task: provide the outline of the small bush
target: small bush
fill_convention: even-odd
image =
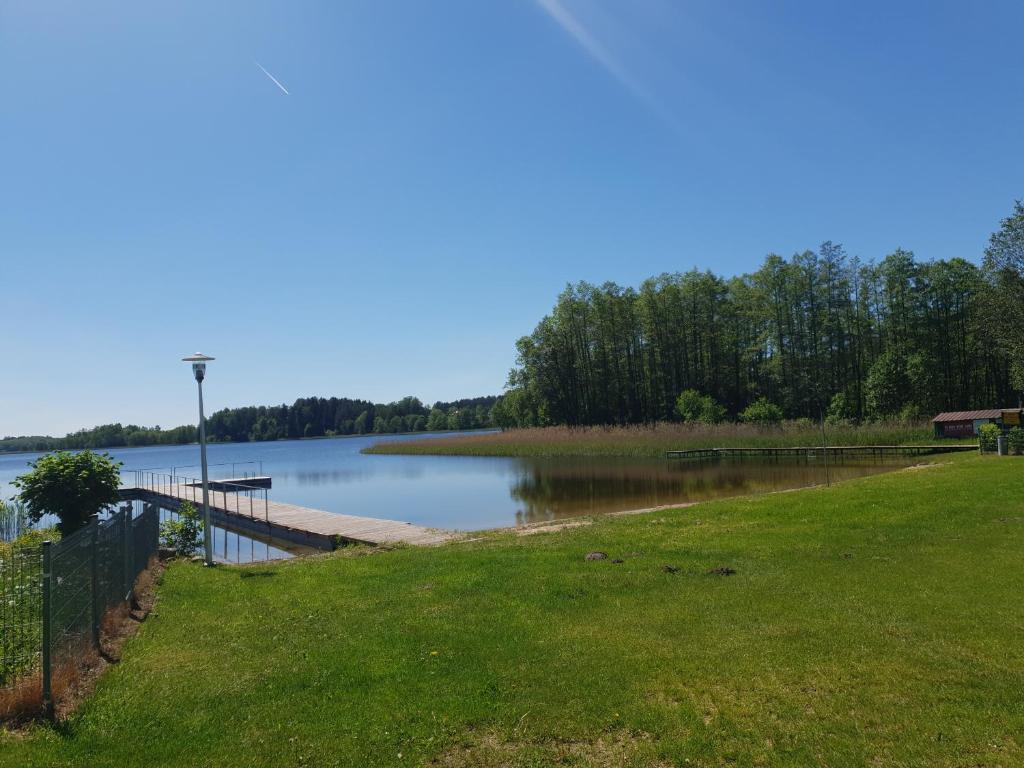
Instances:
[[[979,443],[982,451],[987,452],[994,452],[997,448],[997,440],[1002,431],[997,425],[989,423],[981,426],[979,430]]]
[[[181,556],[189,556],[198,551],[202,539],[203,529],[203,522],[194,505],[189,502],[183,502],[179,508],[177,519],[169,519],[160,524],[160,533],[162,546],[175,549]]]
[[[1010,450],[1014,455],[1019,455],[1024,454],[1024,430],[1019,427],[1012,427],[1008,433],[1008,442]]]
[[[898,420],[903,423],[916,423],[922,419],[922,415],[921,408],[915,404],[906,404],[900,411]]]
[[[756,424],[760,426],[775,426],[781,423],[783,418],[783,413],[780,407],[762,397],[750,405],[740,413],[741,420],[748,423]]]
[[[843,392],[838,392],[832,397],[824,420],[830,425],[845,426],[852,424],[856,416],[852,400]]]
[[[17,546],[31,547],[40,545],[46,541],[56,542],[61,538],[60,530],[56,527],[49,528],[35,529],[30,529],[23,532],[14,540],[13,544]]]
[[[689,389],[683,391],[677,398],[675,406],[675,414],[685,423],[695,423],[716,424],[722,422],[725,418],[727,413],[725,407],[716,402],[711,396],[702,394],[695,390]]]

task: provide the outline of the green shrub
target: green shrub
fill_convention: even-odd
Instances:
[[[922,413],[919,405],[911,403],[904,406],[900,411],[898,419],[900,422],[909,424],[919,422],[922,418]]]
[[[1015,455],[1019,455],[1024,454],[1024,430],[1019,427],[1012,427],[1008,433],[1008,440],[1010,451]]]
[[[46,514],[55,514],[59,519],[59,527],[63,535],[69,535],[88,523],[90,516],[119,501],[120,475],[120,463],[105,453],[101,454],[86,450],[78,453],[60,451],[43,456],[29,464],[31,471],[14,479],[13,485],[19,489],[19,500],[26,506],[31,522],[37,522]]]
[[[675,414],[684,422],[693,422],[697,421],[702,408],[703,401],[703,397],[698,391],[691,389],[687,389],[680,393],[675,404]]]
[[[707,424],[716,424],[721,422],[725,419],[726,413],[725,407],[716,402],[710,395],[704,395],[693,389],[683,390],[677,398],[675,406],[675,413],[683,421],[689,423],[699,422]]]
[[[853,402],[844,392],[838,392],[832,398],[826,413],[825,422],[831,425],[848,425],[852,423],[856,415]]]
[[[163,522],[160,527],[161,546],[175,549],[179,555],[188,556],[198,551],[202,539],[203,529],[203,522],[194,505],[189,502],[183,502],[179,508],[177,519],[170,519]]]
[[[60,530],[56,527],[50,527],[50,528],[34,529],[27,530],[19,535],[13,542],[14,545],[28,547],[37,546],[48,540],[52,542],[58,541],[61,537]]]
[[[995,451],[997,447],[997,439],[1001,433],[1000,428],[994,424],[989,423],[981,426],[979,430],[979,443],[982,451],[985,452]]]
[[[763,396],[750,405],[740,413],[740,419],[745,422],[756,424],[762,426],[775,426],[781,423],[783,417],[783,413],[780,407],[771,402],[765,398]]]

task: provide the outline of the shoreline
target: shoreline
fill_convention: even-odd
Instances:
[[[461,435],[476,435],[500,431],[489,427],[469,430],[422,431],[392,433],[373,433],[290,438],[280,438],[276,440],[244,441],[208,441],[208,447],[218,445],[252,445],[307,441],[365,438],[380,438],[416,436],[428,439],[435,435],[440,438]],[[115,450],[130,450],[150,448],[179,448],[193,446],[199,448],[199,442],[190,442],[186,443],[155,443],[143,445],[125,445],[83,448],[57,448],[46,450],[25,450],[7,451],[0,448],[0,457],[30,454],[45,454],[60,451],[83,451],[88,450],[96,452]]]

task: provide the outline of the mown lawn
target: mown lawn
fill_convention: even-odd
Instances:
[[[684,510],[599,519],[589,526],[519,537],[507,533],[440,549],[406,549],[371,555],[354,552],[279,565],[211,570],[183,563],[167,571],[158,607],[88,703],[64,725],[0,739],[0,764],[14,766],[498,766],[597,765],[1016,766],[1024,759],[1024,459],[962,456],[936,466],[868,478],[834,487],[701,504]],[[609,553],[606,560],[584,561],[592,549]],[[708,575],[722,565],[735,569],[735,576]]]

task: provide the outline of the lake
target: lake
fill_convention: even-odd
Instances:
[[[395,519],[430,526],[462,530],[480,530],[606,512],[627,510],[727,496],[782,490],[824,483],[826,470],[820,460],[749,460],[696,461],[655,459],[577,458],[541,459],[473,457],[364,455],[361,449],[376,442],[424,438],[421,434],[409,436],[381,436],[209,445],[210,478],[263,472],[274,479],[270,499],[346,514]],[[107,451],[124,463],[124,472],[142,469],[193,476],[200,475],[197,445],[111,449]],[[914,463],[910,460],[829,462],[832,481],[874,474]],[[37,454],[0,455],[0,497],[8,498],[16,492],[10,483]]]

